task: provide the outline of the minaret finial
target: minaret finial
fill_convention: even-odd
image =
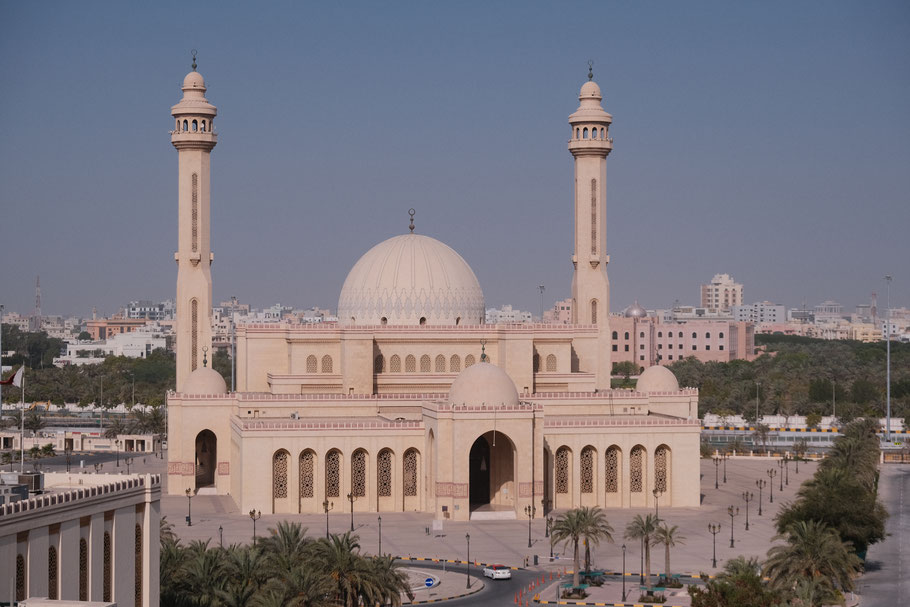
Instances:
[[[481,342],[482,349],[481,358],[481,362],[486,362],[487,357],[485,353],[485,347],[486,341],[485,339],[481,339],[480,344]]]
[[[196,61],[197,51],[196,49],[192,49],[192,52],[191,50],[193,60],[192,65],[192,70],[195,72],[197,69],[197,65]]]
[[[410,223],[409,228],[411,233],[413,233],[415,228],[414,219],[415,213],[416,213],[414,208],[410,208],[408,212],[410,217]]]
[[[203,367],[207,367],[207,355],[208,347],[204,346],[203,345],[202,351],[203,349]]]
[[[588,62],[589,70],[588,77],[589,81],[593,80],[593,60],[589,60]]]

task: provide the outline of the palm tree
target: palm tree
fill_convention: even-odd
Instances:
[[[685,537],[681,533],[676,525],[670,527],[665,523],[660,525],[655,533],[655,543],[665,545],[665,570],[664,575],[668,581],[671,575],[670,562],[670,549],[678,544],[684,544]]]
[[[642,541],[644,549],[645,571],[645,579],[648,592],[652,591],[652,585],[650,577],[650,546],[656,542],[654,538],[661,520],[656,516],[648,513],[644,518],[640,515],[636,515],[634,519],[626,526],[625,536],[627,539],[638,540]]]
[[[761,444],[763,452],[765,451],[767,442],[770,434],[770,430],[769,426],[761,423],[757,423],[755,431],[753,433],[753,439]]]
[[[268,535],[260,540],[259,545],[266,558],[268,569],[273,576],[287,575],[292,571],[302,566],[306,556],[307,547],[312,541],[306,537],[306,529],[299,524],[281,520],[275,528],[269,528]]]
[[[223,551],[208,549],[208,541],[193,540],[186,549],[186,561],[182,570],[182,581],[181,588],[185,597],[193,597],[193,602],[201,607],[214,607],[217,603],[219,592],[224,591],[227,584],[225,561],[222,555]]]
[[[247,607],[251,605],[262,584],[262,553],[258,547],[240,546],[232,546],[225,551],[227,556],[225,565],[228,581],[226,589],[215,591],[223,607]]]
[[[347,532],[342,535],[334,535],[328,540],[321,538],[314,547],[314,554],[320,563],[324,573],[328,575],[334,582],[333,594],[336,601],[345,607],[355,607],[359,602],[359,598],[367,585],[372,583],[372,577],[365,559],[359,555],[359,537]]]
[[[598,546],[601,540],[605,540],[611,543],[614,541],[612,536],[613,530],[612,526],[608,523],[605,512],[600,507],[582,507],[580,509],[584,524],[583,530],[581,534],[584,540],[585,550],[585,571],[589,573],[591,569],[590,556],[590,552],[591,546]]]
[[[726,579],[735,578],[740,578],[744,576],[759,576],[761,569],[761,563],[757,557],[751,557],[740,556],[729,560],[725,563],[723,572],[717,577]]]
[[[772,547],[768,552],[768,559],[765,563],[764,574],[769,577],[773,586],[785,590],[792,590],[800,580],[817,579],[825,580],[845,591],[854,590],[853,578],[860,570],[861,562],[853,552],[849,542],[842,542],[837,532],[826,524],[813,521],[800,521],[789,526],[785,534],[773,537],[775,541],[782,539],[786,540],[787,545]]]
[[[551,544],[556,544],[571,541],[573,546],[573,563],[574,567],[573,578],[573,587],[578,588],[580,584],[579,542],[588,525],[587,518],[583,513],[581,509],[574,509],[568,511],[556,519],[551,528]]]
[[[401,594],[405,593],[412,602],[414,595],[410,588],[407,575],[393,557],[379,555],[368,559],[375,587],[373,593],[366,593],[361,597],[364,605],[380,604],[385,605],[390,604],[394,607],[401,606]]]

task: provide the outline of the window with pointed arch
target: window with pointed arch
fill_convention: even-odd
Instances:
[[[392,497],[392,458],[393,454],[390,449],[386,448],[379,452],[377,459],[377,488],[379,497]]]
[[[429,373],[431,370],[431,361],[430,356],[425,354],[421,356],[420,363],[420,373]]]
[[[605,489],[607,493],[619,493],[619,478],[621,459],[621,454],[618,446],[613,445],[606,451],[605,466]]]
[[[557,357],[553,354],[549,354],[546,359],[546,372],[557,372]]]
[[[464,366],[466,368],[471,366],[475,364],[475,357],[470,354],[465,357]]]
[[[643,492],[644,488],[644,470],[645,450],[641,445],[637,445],[630,451],[630,492],[637,493]]]
[[[668,446],[664,445],[660,445],[655,451],[654,455],[655,477],[655,489],[660,492],[667,493],[669,485],[670,463],[670,450]]]
[[[412,355],[407,355],[405,362],[405,372],[412,373],[416,372],[416,358]]]
[[[26,598],[26,569],[24,556],[22,554],[18,554],[16,558],[16,601],[24,601]]]
[[[351,493],[356,497],[364,497],[366,494],[366,468],[367,454],[365,450],[361,449],[357,449],[352,455],[351,460]]]
[[[411,448],[404,452],[403,463],[403,492],[405,497],[417,496],[418,474],[418,459],[419,453],[416,448]]]
[[[315,476],[315,467],[316,455],[314,451],[309,449],[302,451],[299,457],[299,474],[300,498],[314,498]]]
[[[288,498],[288,467],[289,453],[283,449],[276,452],[273,456],[273,497],[276,499]]]
[[[582,450],[580,459],[581,475],[580,481],[581,483],[581,493],[589,494],[594,492],[594,465],[596,452],[593,446],[587,446]]]
[[[326,487],[325,494],[327,498],[338,498],[340,494],[340,473],[341,455],[338,450],[332,450],[325,455],[326,463],[325,479]]]
[[[596,299],[591,301],[591,320],[592,324],[598,324],[598,303]]]
[[[317,359],[315,355],[309,355],[306,360],[306,373],[311,374],[317,373],[317,365],[318,367]]]
[[[556,493],[561,494],[567,494],[569,491],[569,467],[570,451],[568,447],[564,446],[557,450],[555,458],[555,469]]]
[[[436,356],[435,363],[435,372],[440,373],[446,371],[446,360],[444,356],[440,354]]]
[[[449,367],[450,372],[461,372],[461,358],[457,355],[452,355],[450,358],[450,369]]]
[[[332,357],[328,355],[324,355],[321,362],[321,373],[333,373],[333,362]]]
[[[391,373],[401,373],[401,360],[399,355],[396,354],[391,356],[390,360],[389,369]]]

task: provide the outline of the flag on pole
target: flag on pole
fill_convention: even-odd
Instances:
[[[23,373],[24,365],[19,368],[15,374],[6,380],[0,381],[0,385],[13,385],[16,387],[21,387],[21,382]]]

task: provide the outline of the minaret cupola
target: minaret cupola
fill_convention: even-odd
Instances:
[[[205,98],[206,87],[202,75],[196,69],[195,51],[193,57],[192,70],[185,78],[182,85],[183,97],[179,103],[173,106],[171,112],[175,119],[175,128],[171,133],[172,144],[178,149],[189,149],[193,148],[210,150],[217,144],[217,136],[214,131],[213,121],[218,109]]]
[[[603,109],[601,105],[602,97],[600,87],[593,80],[593,64],[589,64],[588,81],[582,85],[579,96],[580,106],[569,118],[571,130],[568,148],[573,155],[577,157],[581,155],[598,155],[604,157],[612,151],[612,139],[609,135],[609,128],[612,122],[612,116]]]

